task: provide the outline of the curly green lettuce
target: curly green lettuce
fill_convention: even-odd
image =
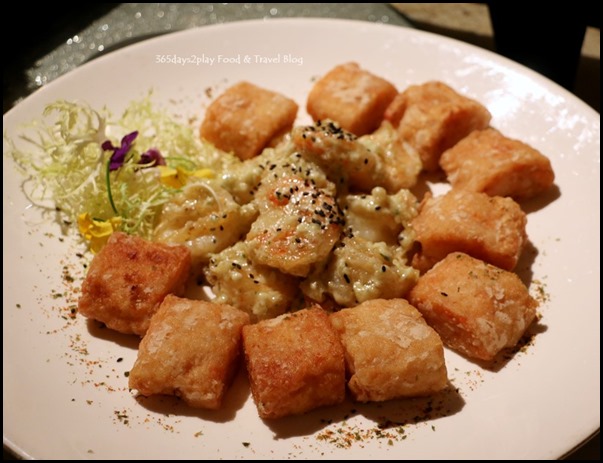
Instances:
[[[27,146],[25,150],[8,140],[9,152],[26,179],[24,190],[34,204],[55,209],[61,212],[61,220],[80,224],[80,232],[87,240],[94,225],[102,229],[105,236],[109,227],[150,239],[156,218],[164,203],[180,190],[188,177],[207,177],[226,168],[233,161],[232,157],[201,141],[190,127],[176,121],[166,113],[154,108],[150,96],[130,103],[121,118],[113,120],[107,110],[100,112],[83,103],[58,101],[47,106],[43,112],[44,120],[33,124],[34,135],[21,135]],[[129,138],[126,153],[116,165],[114,146],[134,131],[139,133]],[[160,157],[166,166],[154,161]],[[82,223],[88,224],[83,232]]]

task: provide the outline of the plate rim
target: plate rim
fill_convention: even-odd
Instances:
[[[155,42],[161,42],[167,38],[204,33],[208,30],[227,28],[253,27],[261,24],[264,27],[273,27],[283,23],[301,23],[332,23],[340,27],[365,26],[371,28],[384,28],[397,31],[403,34],[422,36],[441,42],[455,44],[476,51],[509,67],[538,80],[542,80],[548,85],[552,85],[556,92],[560,92],[568,99],[580,104],[594,117],[600,117],[600,114],[583,100],[549,78],[526,66],[491,50],[454,38],[427,31],[405,26],[352,19],[328,18],[320,17],[291,17],[279,18],[254,19],[235,21],[194,27],[176,31],[172,31],[150,38],[143,38],[139,41],[117,49],[86,62],[69,71],[30,93],[3,114],[3,118],[9,116],[20,105],[41,92],[45,92],[66,76],[77,74],[81,70],[104,60],[113,58],[116,54],[128,51],[134,51],[139,47],[144,47]]]

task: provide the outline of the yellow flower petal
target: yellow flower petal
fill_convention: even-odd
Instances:
[[[211,169],[206,168],[204,169],[200,169],[190,172],[192,171],[186,171],[191,175],[200,178],[213,178],[214,176],[214,171]]]
[[[106,221],[92,218],[89,213],[83,213],[78,216],[78,227],[80,232],[88,242],[91,250],[95,255],[105,245],[108,239],[113,232],[119,229],[122,219],[119,217],[114,217]]]
[[[187,176],[183,170],[165,166],[158,166],[160,174],[160,182],[163,184],[173,188],[182,188],[186,182]]]
[[[188,181],[189,177],[193,176],[199,178],[211,178],[215,175],[212,169],[200,169],[192,171],[178,167],[175,168],[166,166],[158,166],[160,174],[160,182],[173,188],[182,188]]]

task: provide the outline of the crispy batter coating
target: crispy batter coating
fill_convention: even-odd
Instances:
[[[453,190],[442,196],[435,197],[427,196],[421,204],[419,215],[411,222],[421,249],[413,258],[413,266],[423,273],[450,253],[456,251],[463,252],[497,266],[506,270],[514,270],[527,239],[526,226],[527,220],[526,215],[512,198],[491,197],[486,194],[460,190]]]
[[[318,188],[308,181],[294,175],[275,179],[268,178],[260,187],[256,196],[260,211],[258,219],[252,224],[251,229],[246,238],[247,247],[252,261],[257,264],[270,266],[290,275],[306,277],[316,264],[326,259],[339,238],[342,229],[343,217],[335,200],[326,190]]]
[[[398,138],[397,132],[389,122],[385,122],[373,133],[358,138],[353,134],[344,130],[332,120],[318,120],[314,125],[294,128],[291,134],[292,142],[303,158],[319,166],[327,175],[330,181],[337,185],[340,191],[347,189],[367,192],[376,187],[382,187],[391,194],[397,193],[400,189],[415,186],[421,169],[421,161],[417,153],[411,150],[406,150]]]
[[[416,185],[420,173],[422,169],[422,162],[418,153],[413,149],[408,149],[407,144],[402,141],[398,136],[397,129],[388,121],[383,121],[379,128],[370,134],[360,137],[358,142],[377,154],[378,158],[376,173],[378,177],[377,185],[384,187],[388,192],[393,194],[404,188],[410,188]]]
[[[337,66],[315,83],[308,97],[307,104],[307,110],[314,120],[330,119],[335,121],[345,130],[359,136],[373,132],[380,124],[383,118],[384,111],[397,94],[395,87],[387,81],[364,70],[356,63],[351,62]]]
[[[420,273],[409,265],[401,247],[389,246],[383,242],[372,242],[357,236],[351,238],[346,237],[340,242],[333,252],[325,268],[314,273],[300,285],[302,290],[309,299],[322,303],[328,295],[342,307],[351,307],[371,299],[405,297],[417,280]]]
[[[493,266],[462,253],[452,253],[445,258],[419,279],[418,283],[410,292],[409,301],[420,311],[427,321],[439,334],[446,345],[470,357],[485,360],[492,360],[501,349],[514,346],[518,341],[535,317],[537,304],[517,275]]]
[[[249,230],[251,224],[257,215],[257,211],[249,205],[239,206],[234,200],[229,192],[213,181],[205,180],[200,180],[186,185],[181,192],[175,195],[165,203],[159,216],[154,231],[154,240],[170,244],[181,244],[187,246],[191,252],[193,270],[197,273],[209,260],[210,254],[219,252],[240,240]]]
[[[460,94],[442,82],[433,81],[418,85],[413,85],[409,87],[395,98],[385,112],[385,118],[398,128],[399,137],[407,148],[416,150],[421,158],[424,170],[429,171],[436,171],[439,167],[439,160],[442,153],[474,130],[486,128],[490,121],[491,116],[488,110],[478,102]]]
[[[506,137],[496,130],[491,128],[474,132],[444,153],[440,161],[440,165],[446,173],[451,184],[455,188],[487,193],[492,196],[509,196],[519,199],[530,198],[550,188],[554,181],[554,173],[549,159],[537,150],[520,141]]]
[[[243,160],[251,158],[257,155],[273,140],[283,135],[291,129],[297,115],[298,105],[292,100],[278,93],[264,89],[247,82],[240,82],[229,88],[208,107],[200,132],[201,136],[212,143],[221,150],[234,153]]]
[[[429,395],[447,387],[447,375],[442,341],[438,335],[425,321],[419,312],[404,299],[375,299],[363,303],[353,308],[342,310],[331,315],[331,322],[340,335],[345,352],[349,380],[348,385],[355,399],[362,402],[373,401],[383,401],[400,397],[411,397]]]
[[[141,342],[136,362],[129,375],[129,387],[138,390],[140,394],[147,396],[157,394],[176,395],[193,407],[212,409],[220,408],[225,393],[235,372],[240,352],[242,327],[249,322],[249,316],[245,313],[227,305],[195,300],[189,300],[170,295],[165,298],[160,308],[153,317],[147,333]]]
[[[357,194],[341,195],[339,201],[343,210],[346,222],[346,233],[350,232],[355,236],[374,242],[382,241],[389,245],[402,244],[404,252],[410,247],[410,243],[414,238],[414,234],[412,237],[406,236],[405,230],[409,228],[412,219],[416,218],[419,204],[415,196],[407,189],[398,190],[396,194],[388,194],[383,187],[374,187],[369,194]]]
[[[243,341],[246,361],[252,392],[260,417],[266,419],[270,419],[303,413],[321,406],[337,404],[343,401],[345,396],[345,369],[343,348],[326,312],[319,308],[310,308],[277,317],[244,327],[243,332]]]
[[[292,141],[303,157],[309,161],[317,164],[327,175],[330,181],[334,183],[340,190],[347,188],[368,191],[379,184],[382,179],[382,171],[380,167],[380,151],[372,150],[360,142],[355,135],[342,129],[338,124],[330,120],[319,120],[313,126],[297,127],[292,131]]]
[[[102,322],[111,328],[122,333],[144,335],[149,325],[152,316],[156,311],[167,294],[182,294],[191,269],[191,252],[184,246],[171,246],[164,244],[150,242],[138,237],[116,232],[109,239],[107,244],[94,258],[84,281],[77,310],[84,315]]]
[[[254,264],[249,257],[248,243],[241,241],[236,244],[212,256],[208,266],[205,270],[205,275],[208,282],[212,286],[212,290],[216,297],[216,302],[226,303],[250,314],[252,322],[265,319],[273,318],[289,310],[297,294],[299,283],[298,279],[290,275],[285,274],[276,269],[263,265]]]

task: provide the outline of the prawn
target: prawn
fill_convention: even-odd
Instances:
[[[251,257],[254,262],[276,268],[285,273],[297,276],[308,276],[314,264],[326,259],[340,236],[344,222],[343,216],[333,196],[323,189],[317,187],[309,181],[297,176],[290,176],[275,179],[262,184],[257,194],[256,199],[260,213],[257,219],[252,225],[246,239]]]

